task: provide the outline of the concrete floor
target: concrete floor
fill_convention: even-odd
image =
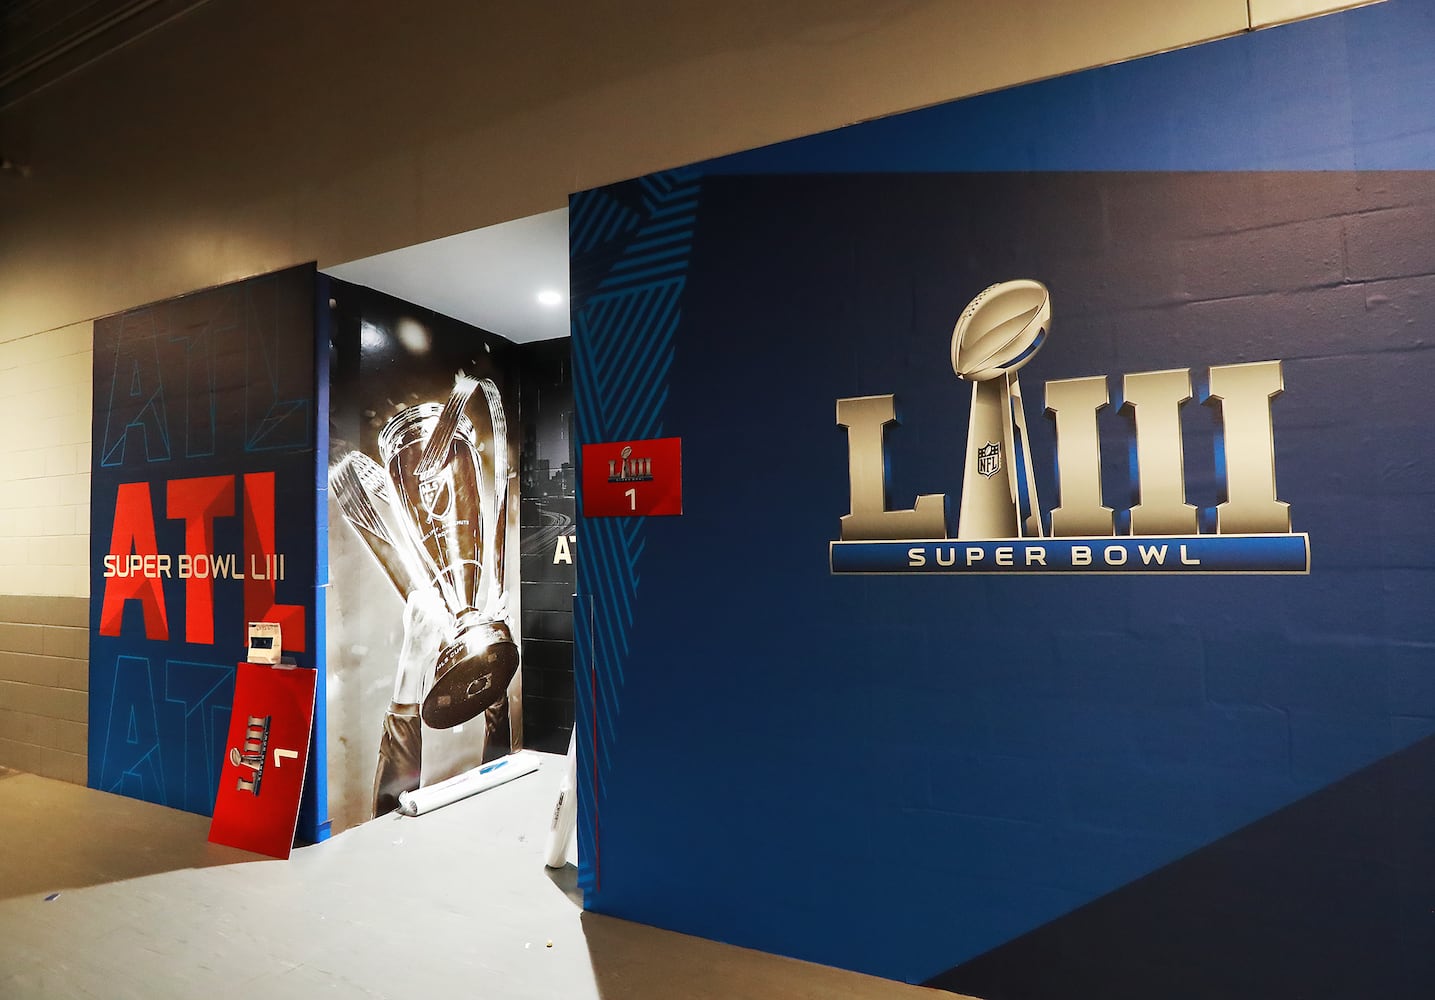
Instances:
[[[541,863],[543,836],[562,770],[560,757],[545,755],[541,771],[418,819],[382,817],[280,862],[206,843],[208,819],[30,775],[0,774],[0,999],[91,998],[127,1000],[350,997],[653,1000],[738,998],[844,1000],[954,996],[725,945],[581,912],[572,868],[550,874]]]

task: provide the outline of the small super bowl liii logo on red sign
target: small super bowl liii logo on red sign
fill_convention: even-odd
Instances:
[[[243,746],[230,748],[230,763],[241,769],[237,779],[236,790],[249,792],[257,796],[260,792],[267,753],[272,716],[247,716]]]
[[[272,716],[260,716],[248,715],[246,721],[242,747],[231,747],[229,755],[230,763],[240,769],[236,782],[236,790],[249,792],[257,797],[260,793],[267,762],[272,721]],[[299,755],[296,749],[275,748],[273,754],[273,765],[277,768],[282,767],[284,760],[297,760]]]
[[[661,438],[582,445],[581,508],[584,517],[606,517],[676,515],[682,514],[682,454],[680,438]]]
[[[608,482],[613,483],[640,482],[650,481],[654,478],[652,470],[652,457],[632,457],[632,446],[625,446],[621,451],[618,459],[609,459],[608,464]]]

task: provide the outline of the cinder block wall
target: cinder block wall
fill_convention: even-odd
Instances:
[[[436,0],[405,21],[406,34],[428,44],[396,48],[390,3],[317,0],[307,4],[207,4],[81,72],[0,110],[6,156],[32,169],[32,177],[0,185],[0,412],[8,437],[0,443],[0,595],[70,599],[27,606],[24,624],[46,630],[78,627],[86,591],[90,325],[40,330],[314,259],[324,266],[560,206],[571,191],[899,111],[1242,32],[1262,25],[1350,5],[1353,0],[1221,0],[1157,8],[1141,0],[1037,0],[1021,6],[912,3],[892,8],[817,0],[682,7],[650,0],[599,10],[573,4],[561,32],[543,5],[514,8],[498,33],[485,6]],[[34,634],[23,630],[0,641],[0,711],[48,719],[21,686],[47,688],[38,666],[12,659]],[[190,136],[182,157],[165,144],[127,144],[125,170],[108,169],[115,148],[126,143],[138,107],[152,133]],[[59,748],[14,739],[0,727],[0,766],[21,746],[42,774]],[[246,66],[261,51],[274,94],[303,94],[310,100],[256,101]],[[357,102],[368,110],[361,121],[345,114]],[[341,123],[316,136],[313,121]],[[85,723],[78,706],[61,722]]]
[[[497,17],[490,5],[448,0],[406,6],[401,19],[381,0],[205,4],[68,78],[0,111],[4,156],[31,169],[30,178],[0,185],[0,338],[103,315],[223,282],[312,260],[322,267],[562,206],[573,191],[883,115],[1246,31],[1253,26],[1346,5],[1352,0],[1216,0],[1159,6],[1143,0],[1028,0],[1022,4],[883,3],[842,0],[692,4],[639,0],[618,4],[509,4]],[[133,125],[140,112],[148,134],[184,140],[133,143]],[[251,83],[256,58],[266,67],[262,96]],[[417,44],[395,46],[397,32]]]
[[[88,645],[88,553],[92,330],[90,322],[0,343],[0,424],[7,432],[0,436],[0,596],[0,765],[80,783],[86,780]]]

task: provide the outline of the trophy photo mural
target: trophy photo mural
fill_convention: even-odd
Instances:
[[[446,399],[435,366],[458,352],[438,350],[449,340],[469,351],[481,331],[463,328],[473,336],[445,338],[440,322],[370,322],[366,309],[358,344],[359,379],[348,378],[342,349],[337,353],[329,472],[331,565],[330,647],[337,680],[329,694],[334,729],[329,741],[342,751],[338,769],[351,787],[331,790],[337,829],[396,809],[400,794],[440,782],[522,746],[520,655],[515,629],[517,588],[510,557],[517,476],[503,391],[495,377],[467,373],[496,365],[494,343],[449,369]],[[341,416],[357,409],[358,429],[347,434]],[[353,407],[349,389],[357,381],[362,402]],[[372,398],[383,391],[382,410]]]

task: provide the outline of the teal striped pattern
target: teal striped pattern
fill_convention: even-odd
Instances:
[[[699,196],[698,175],[690,171],[675,171],[572,196],[570,206],[572,344],[578,444],[583,444],[664,436],[663,417]],[[615,741],[644,545],[643,518],[581,519],[583,497],[579,491],[580,543],[577,565],[579,600],[575,606],[575,675],[580,785],[579,809],[580,885],[590,894],[601,887],[601,808],[608,751]]]

